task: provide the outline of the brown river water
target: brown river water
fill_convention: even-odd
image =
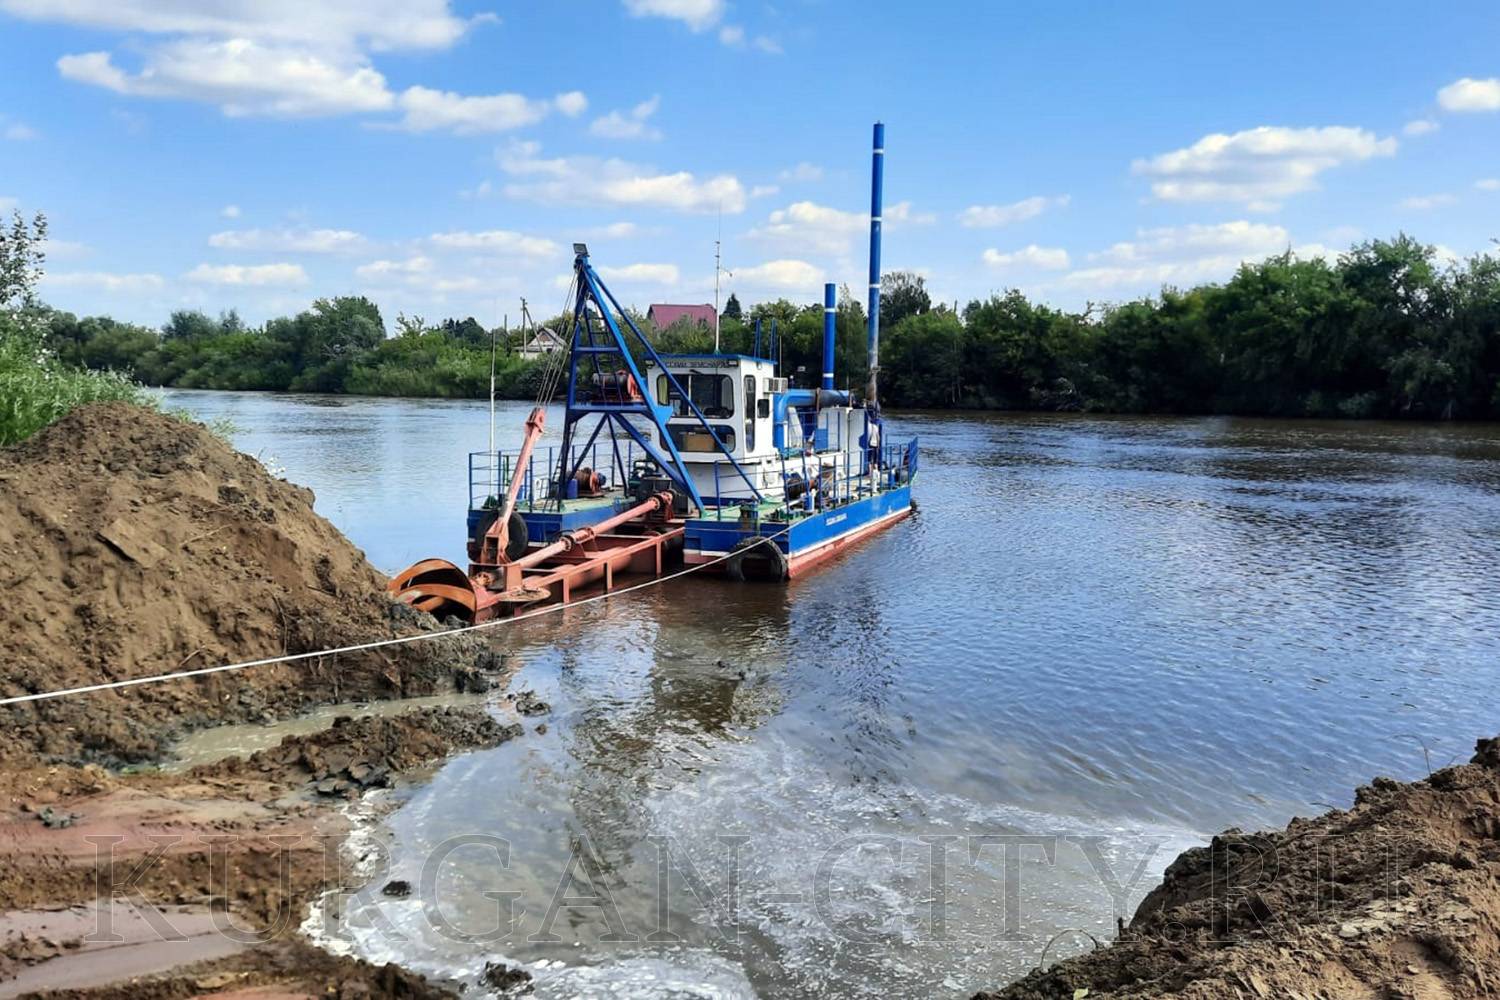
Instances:
[[[1354,787],[1379,773],[1409,779],[1467,755],[1476,736],[1500,733],[1500,427],[1033,415],[894,413],[892,434],[922,437],[917,515],[791,586],[736,585],[695,576],[507,630],[497,641],[521,668],[514,687],[533,689],[553,707],[521,740],[453,760],[430,779],[396,793],[399,808],[365,832],[367,887],[323,911],[307,928],[329,947],[473,982],[489,960],[524,965],[540,997],[965,996],[1110,936],[1178,852],[1226,826],[1261,827],[1350,802]],[[488,417],[483,403],[169,391],[167,405],[235,422],[235,444],[317,492],[317,507],[388,572],[428,555],[462,558],[467,451],[485,448]],[[527,406],[502,404],[497,443],[515,446]],[[387,899],[378,889],[393,877],[413,883],[409,898]]]

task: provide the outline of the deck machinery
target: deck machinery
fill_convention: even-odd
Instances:
[[[679,565],[703,565],[739,579],[787,579],[911,512],[918,443],[886,444],[877,400],[883,127],[875,125],[872,170],[868,329],[870,369],[863,397],[834,387],[835,287],[825,285],[822,377],[817,387],[791,388],[757,335],[754,354],[659,354],[595,272],[586,245],[575,244],[570,347],[549,370],[518,451],[471,454],[467,571],[441,558],[424,560],[395,575],[389,586],[394,596],[422,610],[475,623],[615,588],[625,575],[659,576]],[[546,405],[567,382],[560,443],[542,449]]]

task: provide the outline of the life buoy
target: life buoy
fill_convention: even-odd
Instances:
[[[772,540],[761,537],[748,537],[735,544],[725,562],[725,573],[730,579],[741,582],[751,579],[787,580],[789,567],[786,556]]]

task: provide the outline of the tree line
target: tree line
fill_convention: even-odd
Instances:
[[[886,406],[1115,412],[1482,419],[1500,419],[1500,262],[1488,254],[1445,265],[1432,248],[1403,235],[1360,243],[1333,261],[1281,255],[1243,265],[1226,281],[1079,311],[1056,310],[1013,291],[972,301],[960,310],[933,303],[920,275],[896,271],[883,280],[881,390]],[[233,311],[214,319],[197,312],[175,312],[161,330],[48,310],[45,344],[63,362],[101,371],[129,372],[147,384],[179,387],[481,398],[489,391],[492,333],[472,318],[432,324],[402,315],[388,337],[377,306],[362,297],[321,298],[305,312],[248,328]],[[735,297],[721,316],[721,347],[753,354],[758,321],[761,356],[775,355],[794,384],[812,385],[821,371],[823,306],[780,299],[743,308]],[[840,386],[862,386],[867,358],[864,306],[845,289],[837,312],[836,380]],[[534,398],[546,363],[520,354],[521,336],[510,330],[494,338],[498,393],[510,398]],[[658,331],[635,312],[630,314],[661,352],[711,351],[714,331],[685,322]],[[566,315],[542,323],[566,334]]]

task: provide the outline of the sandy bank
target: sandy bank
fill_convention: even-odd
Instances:
[[[503,681],[503,660],[473,636],[445,636],[433,641],[0,708],[0,997],[40,989],[51,995],[113,997],[257,996],[434,997],[448,992],[402,970],[324,955],[298,939],[295,932],[314,897],[342,883],[340,851],[348,821],[334,805],[460,751],[496,745],[520,733],[475,705],[339,720],[323,731],[295,735],[245,758],[230,758],[176,773],[122,773],[119,765],[158,761],[182,733],[227,723],[271,721],[319,704],[485,690]],[[352,544],[312,510],[312,493],[277,479],[200,426],[121,403],[83,407],[22,445],[0,452],[0,585],[0,695],[19,695],[440,630],[440,623],[386,599],[383,579]]]
[[[1438,771],[1425,780],[1406,784],[1380,778],[1358,790],[1353,808],[1291,822],[1284,830],[1253,835],[1228,830],[1206,847],[1186,851],[1167,868],[1162,885],[1149,894],[1114,944],[1057,964],[996,992],[976,995],[984,1000],[1072,1000],[1076,997],[1193,1000],[1260,998],[1363,1000],[1473,1000],[1500,995],[1500,741],[1481,740],[1471,763]]]

